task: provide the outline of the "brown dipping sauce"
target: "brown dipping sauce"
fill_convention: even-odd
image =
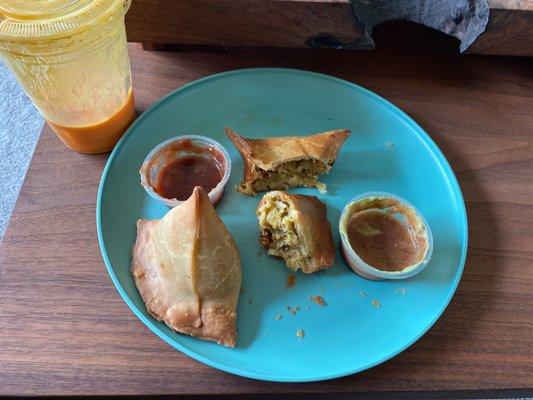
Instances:
[[[408,228],[401,221],[397,220],[394,216],[382,211],[374,209],[369,209],[353,214],[348,221],[347,233],[350,244],[353,249],[362,260],[373,267],[383,271],[401,271],[407,267],[416,263],[417,251],[417,247]]]
[[[222,180],[224,173],[224,163],[223,155],[215,149],[207,147],[200,147],[196,146],[189,140],[185,140],[176,144],[176,148],[172,148],[171,151],[184,153],[176,156],[176,158],[160,169],[157,175],[156,181],[152,188],[161,196],[168,199],[176,199],[182,201],[188,199],[193,191],[195,186],[202,186],[208,194]]]

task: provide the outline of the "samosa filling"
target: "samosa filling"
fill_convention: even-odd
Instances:
[[[286,189],[292,187],[300,186],[313,187],[317,186],[319,175],[330,170],[331,166],[323,163],[315,159],[304,159],[281,164],[274,169],[270,170],[266,170],[256,167],[256,171],[260,174],[259,178],[252,182],[252,191],[257,192],[279,189]]]
[[[268,250],[268,254],[284,259],[287,265],[290,269],[295,270],[304,266],[310,261],[310,257],[303,254],[301,244],[296,231],[294,223],[294,210],[285,202],[273,199],[269,199],[261,208],[259,222],[261,230],[260,237],[261,244]]]

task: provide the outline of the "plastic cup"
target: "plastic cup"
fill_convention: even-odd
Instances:
[[[218,152],[223,160],[223,175],[220,181],[208,194],[211,203],[214,207],[220,202],[223,196],[225,187],[229,179],[231,172],[231,159],[226,149],[218,142],[206,136],[194,135],[185,135],[168,139],[156,146],[146,157],[140,169],[141,184],[149,195],[154,199],[172,208],[184,202],[186,200],[171,199],[160,196],[154,188],[158,179],[160,170],[167,165],[179,157],[185,156],[190,154],[190,150],[175,150],[174,147],[184,142],[189,142],[197,148],[204,149],[210,149]]]
[[[52,128],[65,145],[74,150],[85,153],[98,153],[110,150],[134,119],[135,109],[124,21],[124,17],[132,0],[0,0],[0,56]]]
[[[433,248],[433,239],[428,223],[421,213],[411,204],[401,197],[385,192],[369,192],[360,195],[351,200],[343,209],[339,222],[339,229],[341,240],[340,247],[341,253],[347,265],[357,274],[367,279],[374,280],[382,280],[389,279],[393,280],[409,278],[421,272],[427,265],[431,259]],[[417,243],[418,260],[413,264],[399,271],[386,271],[378,269],[364,261],[354,250],[350,244],[347,228],[350,217],[355,214],[367,210],[379,210],[395,217],[405,225],[413,238],[418,238]]]

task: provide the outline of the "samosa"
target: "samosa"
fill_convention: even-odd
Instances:
[[[137,239],[134,247],[131,269],[138,289],[150,314],[176,331],[194,336],[200,339],[214,341],[225,346],[234,347],[236,342],[236,310],[241,283],[241,265],[239,252],[233,238],[211,204],[203,187],[196,187],[189,199],[172,209],[160,220],[138,220],[137,225]]]

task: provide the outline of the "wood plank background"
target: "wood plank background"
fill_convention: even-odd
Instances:
[[[484,390],[487,397],[522,389],[521,396],[529,395],[533,386],[533,234],[533,72],[531,60],[440,54],[424,55],[401,52],[341,52],[332,50],[272,49],[193,50],[176,53],[146,52],[130,46],[137,107],[142,110],[163,95],[192,80],[213,73],[244,67],[276,66],[303,68],[330,74],[361,84],[397,104],[425,128],[447,156],[460,182],[466,202],[470,228],[470,242],[466,270],[455,297],[441,319],[421,340],[391,361],[357,375],[331,381],[305,384],[276,384],[240,378],[209,368],[179,353],[152,334],[130,311],[109,280],[98,248],[95,223],[95,204],[98,183],[107,155],[87,156],[67,150],[47,127],[43,132],[0,250],[0,395],[17,394],[79,395],[84,394],[285,394],[334,393],[338,396],[360,393],[377,397],[417,390],[409,396],[451,397],[449,390]]]
[[[356,20],[352,6],[348,0],[172,0],[134,0],[126,18],[128,37],[131,42],[237,46],[309,47],[316,37],[326,34],[348,44],[362,38],[362,28]],[[533,1],[511,0],[488,0],[491,11],[489,22],[486,30],[468,50],[468,53],[479,54],[533,56]],[[384,40],[395,43],[398,26],[396,25],[391,29],[385,31]],[[411,29],[408,25],[405,29],[412,35],[434,35],[431,29]],[[446,40],[443,33],[438,40]],[[456,50],[459,42],[454,40]]]

